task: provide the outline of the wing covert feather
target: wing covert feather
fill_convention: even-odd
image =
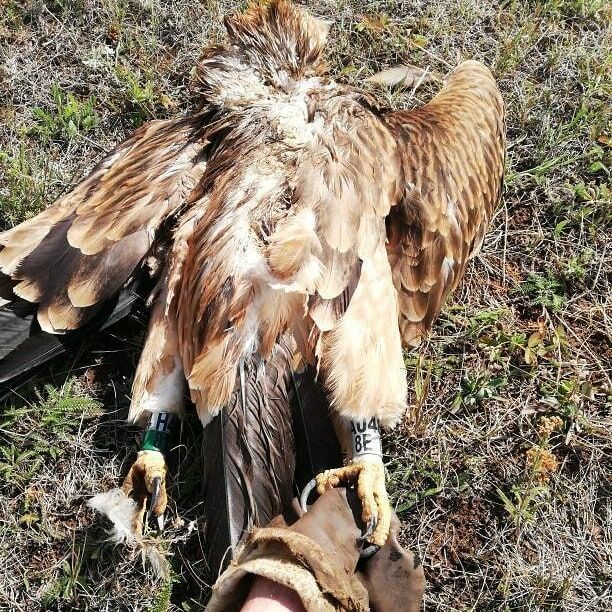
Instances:
[[[318,239],[319,273],[311,294],[309,314],[321,332],[332,328],[346,310],[360,277],[362,262],[371,259],[377,250],[385,241],[385,218],[401,193],[401,159],[395,138],[363,97],[340,96],[321,101],[318,112],[322,116],[321,127],[304,152],[298,166],[294,196],[294,209],[297,214],[309,209],[315,221],[314,232]]]
[[[503,101],[491,73],[480,62],[470,61],[460,65],[437,96],[428,104],[410,111],[391,112],[384,116],[384,121],[395,134],[402,149],[402,163],[405,186],[400,204],[392,209],[387,219],[387,251],[399,300],[402,339],[405,346],[417,346],[439,313],[445,298],[457,285],[463,276],[467,261],[477,253],[501,193],[505,153],[505,134]]]
[[[59,333],[78,327],[88,319],[104,301],[113,296],[129,278],[149,251],[162,225],[180,212],[204,171],[207,128],[207,117],[202,114],[193,117],[154,121],[144,124],[97,165],[89,175],[71,191],[38,215],[0,235],[0,268],[3,295],[8,294],[7,284],[14,295],[38,304],[38,320],[45,331]]]

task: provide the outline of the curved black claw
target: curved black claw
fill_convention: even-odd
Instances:
[[[151,495],[149,501],[149,508],[154,509],[159,499],[162,486],[162,478],[159,476],[157,476],[152,479],[151,488]],[[165,521],[164,513],[155,517],[158,531],[163,532]]]
[[[359,539],[361,541],[367,543],[368,539],[372,534],[376,528],[378,522],[378,518],[375,513],[367,524],[366,529]],[[360,558],[366,558],[371,556],[377,552],[381,547],[377,545],[371,544],[362,549],[360,553]]]
[[[366,558],[371,556],[377,552],[381,547],[377,545],[370,545],[366,547],[360,552],[360,558]]]
[[[373,515],[371,519],[367,523],[365,532],[360,536],[359,541],[366,541],[372,534],[376,528],[378,522],[377,515]]]
[[[316,479],[313,479],[307,483],[302,492],[300,498],[300,505],[303,511],[306,512],[308,511],[307,504],[310,493],[314,490],[317,485]]]
[[[161,490],[162,480],[161,476],[157,476],[152,479],[151,495],[149,505],[150,508],[154,508],[158,501]]]

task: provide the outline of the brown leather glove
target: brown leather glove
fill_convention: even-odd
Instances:
[[[401,548],[394,537],[373,557],[359,562],[360,510],[358,499],[349,505],[346,489],[333,489],[321,496],[309,510],[289,527],[280,516],[272,521],[268,527],[254,530],[248,537],[236,558],[215,584],[208,610],[214,612],[239,610],[247,597],[253,576],[260,576],[295,590],[299,596],[307,612],[331,612],[336,610],[347,612],[364,612],[371,609],[377,612],[411,612],[419,607],[424,588],[423,568],[414,562],[414,557]],[[360,570],[356,573],[358,562]]]
[[[378,552],[359,564],[358,577],[369,593],[370,608],[371,612],[417,612],[420,608],[425,588],[425,579],[422,565],[419,557],[404,549],[397,540],[397,535],[400,525],[397,515],[393,514],[389,537],[386,543]]]
[[[317,500],[310,510],[289,527],[280,518],[273,521],[269,527],[252,530],[236,558],[221,576],[213,588],[213,594],[207,609],[211,612],[240,610],[249,591],[252,575],[258,575],[295,590],[298,594],[307,612],[367,612],[368,600],[365,589],[354,573],[359,557],[357,542],[360,532],[355,522],[344,490],[332,490]]]

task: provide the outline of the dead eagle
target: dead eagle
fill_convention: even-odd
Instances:
[[[155,449],[166,413],[182,413],[186,386],[205,427],[229,401],[245,372],[240,366],[256,355],[259,375],[274,368],[277,379],[314,363],[332,409],[337,433],[350,460],[344,467],[321,472],[316,479],[318,491],[350,481],[356,484],[373,545],[383,545],[388,535],[390,515],[377,426],[393,427],[406,411],[407,383],[401,347],[417,347],[437,316],[447,295],[459,284],[468,261],[479,249],[500,194],[504,164],[504,112],[501,96],[488,69],[476,61],[461,63],[432,102],[411,111],[382,111],[367,94],[329,78],[322,56],[329,27],[286,0],[252,3],[245,12],[226,18],[228,43],[206,48],[195,72],[201,110],[191,116],[146,123],[105,158],[81,184],[37,216],[0,235],[0,296],[37,304],[37,319],[43,331],[58,335],[83,326],[153,257],[162,263],[148,334],[136,374],[129,418],[138,424],[151,420],[154,434],[128,478],[139,476],[156,495],[155,513],[165,511],[165,463]]]

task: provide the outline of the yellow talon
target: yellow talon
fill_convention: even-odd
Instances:
[[[163,517],[168,501],[165,483],[167,469],[163,454],[157,451],[144,450],[138,453],[137,459],[132,466],[121,487],[126,495],[134,499],[136,503],[136,511],[133,518],[133,529],[135,533],[142,533],[144,517],[148,499],[153,514],[158,520],[158,525],[163,525]]]
[[[366,525],[375,520],[376,525],[371,535],[367,538],[370,543],[377,546],[384,546],[389,533],[391,521],[391,510],[385,485],[385,475],[382,463],[367,461],[351,462],[343,467],[324,471],[316,477],[317,491],[321,496],[327,490],[343,485],[354,484],[362,506],[362,520]]]

